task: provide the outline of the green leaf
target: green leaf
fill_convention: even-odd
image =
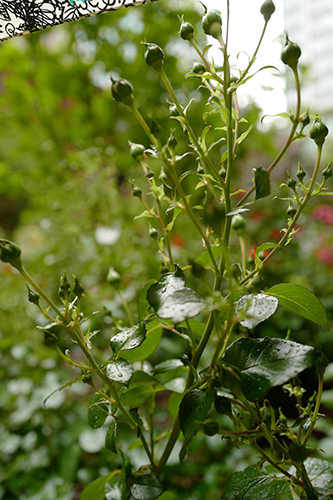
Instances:
[[[264,197],[268,196],[271,192],[270,179],[269,172],[260,168],[256,168],[258,169],[253,169],[255,170],[255,174],[254,178],[256,195],[255,198],[257,200]]]
[[[152,355],[158,346],[164,329],[160,325],[160,319],[155,318],[146,324],[146,338],[140,346],[133,350],[122,350],[122,357],[126,359],[132,363],[137,361],[141,361],[147,359],[151,355]]]
[[[179,393],[173,392],[170,396],[168,402],[168,410],[170,414],[174,421],[176,418],[178,413],[179,407],[183,398],[183,395]]]
[[[81,494],[80,500],[91,500],[92,498],[95,500],[105,500],[105,485],[110,482],[114,479],[114,481],[119,474],[118,470],[112,472],[107,474],[95,480],[86,487]]]
[[[261,469],[259,473],[257,465],[252,465],[243,471],[237,472],[230,476],[225,485],[221,499],[224,500],[269,500],[274,498],[283,490],[286,485],[286,481],[282,481],[273,474],[267,474],[264,469]]]
[[[107,405],[104,403],[93,403],[88,409],[88,425],[94,429],[101,427],[104,423],[109,414]]]
[[[109,450],[115,453],[117,453],[115,442],[117,431],[117,423],[114,417],[112,420],[108,428],[105,439],[105,447]]]
[[[235,341],[228,347],[224,356],[221,360],[221,365],[228,365],[235,369],[240,373],[241,379],[241,386],[244,396],[248,399],[254,401],[258,400],[264,396],[272,387],[284,384],[307,368],[313,367],[317,354],[316,350],[312,347],[281,339],[269,338],[267,337],[262,339],[242,338]]]
[[[158,479],[150,473],[144,473],[138,477],[134,485],[132,486],[131,491],[132,496],[137,500],[154,500],[161,496],[165,489]]]
[[[276,297],[283,306],[295,313],[315,323],[328,329],[328,317],[325,309],[320,300],[310,291],[306,288],[295,284],[281,284],[273,286],[264,294]]]
[[[115,335],[110,339],[110,345],[112,350],[114,354],[123,349],[133,349],[141,345],[145,338],[145,328],[143,323],[134,326],[130,328],[119,328],[121,331]]]
[[[131,363],[126,359],[122,358],[118,358],[106,366],[106,375],[110,380],[125,384],[130,380],[133,374],[133,367]]]
[[[260,323],[266,320],[276,312],[278,305],[278,300],[274,297],[269,297],[263,294],[259,294],[255,295],[252,294],[243,296],[237,303],[236,308],[236,314],[241,317],[240,324],[246,328],[251,329]]]
[[[310,479],[313,487],[315,488],[317,494],[321,495],[328,496],[332,494],[333,488],[333,467],[331,463],[325,460],[314,458],[308,458],[304,463],[305,468]],[[293,466],[290,470],[290,473],[296,474],[296,470]]]
[[[162,276],[157,283],[154,283],[149,289],[147,295],[148,300],[150,305],[156,310],[160,307],[167,297],[177,290],[185,287],[185,281],[183,273],[179,267],[174,273],[167,273]]]
[[[246,138],[251,131],[254,125],[252,125],[254,124],[250,125],[246,131],[239,136],[237,140],[237,144],[241,144]]]
[[[139,322],[140,322],[144,319],[147,312],[150,306],[150,305],[147,299],[147,295],[148,289],[157,281],[153,279],[151,279],[145,283],[140,292],[138,310],[138,314]]]
[[[123,392],[121,397],[121,401],[125,406],[129,406],[133,408],[139,406],[153,396],[157,392],[165,390],[164,386],[157,380],[146,373],[140,370],[139,370],[134,373],[131,382],[128,388]]]
[[[171,319],[174,324],[178,324],[189,318],[197,316],[207,305],[205,301],[193,290],[189,288],[182,288],[169,295],[158,310],[157,314],[160,318]]]
[[[202,422],[206,419],[214,401],[215,395],[215,391],[214,387],[209,387],[206,391],[195,389],[186,393],[180,405],[179,412],[179,418],[180,426],[184,436],[184,441],[179,456],[181,463],[184,459],[186,454],[188,444],[198,431]]]

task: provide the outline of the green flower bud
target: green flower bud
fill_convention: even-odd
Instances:
[[[264,251],[260,251],[258,255],[259,259],[262,261],[266,258],[266,255]]]
[[[146,148],[142,145],[140,144],[136,144],[129,141],[130,149],[130,153],[132,157],[136,159],[141,156],[142,156]]]
[[[217,434],[219,430],[219,426],[217,422],[212,420],[208,420],[210,421],[207,421],[202,424],[202,428],[205,435],[209,436],[213,436]]]
[[[302,125],[302,129],[303,129],[310,123],[309,110],[307,110],[305,114],[304,112],[299,118],[299,120]]]
[[[244,230],[246,226],[246,221],[242,215],[238,214],[237,214],[233,216],[231,226],[234,231],[240,236],[244,233]]]
[[[198,74],[202,74],[206,72],[206,68],[204,64],[200,62],[194,62],[192,68],[192,72]]]
[[[108,284],[115,286],[120,283],[121,279],[121,277],[119,273],[112,267],[111,266],[108,272],[107,279]]]
[[[323,373],[327,367],[329,363],[328,358],[324,355],[322,355],[318,357],[315,362],[315,366],[318,371]]]
[[[295,43],[290,41],[288,37],[288,35],[286,35],[286,43],[281,53],[281,59],[283,63],[287,65],[294,70],[296,69],[298,62],[299,57],[300,59],[301,54],[301,50],[299,46]]]
[[[295,190],[296,184],[296,180],[290,175],[288,171],[287,172],[288,177],[287,182],[287,186],[293,190]]]
[[[176,105],[175,104],[171,104],[169,107],[169,116],[172,117],[179,116],[179,112]]]
[[[152,239],[157,239],[158,235],[158,231],[153,227],[149,225],[149,237],[154,238]]]
[[[182,39],[187,40],[192,40],[194,36],[194,27],[188,22],[186,22],[182,21],[180,29],[180,35]]]
[[[126,80],[121,78],[119,79],[115,79],[111,77],[112,84],[111,87],[111,92],[113,97],[116,101],[121,102],[130,107],[133,102],[133,86]]]
[[[30,289],[31,288],[27,285],[26,284],[28,291],[28,301],[38,306],[39,304],[39,300],[40,296],[37,293]]]
[[[58,294],[59,298],[63,300],[68,300],[68,297],[69,291],[71,287],[70,283],[66,275],[66,270],[63,275],[64,276],[61,276],[59,285]]]
[[[83,372],[82,370],[83,379],[82,377],[82,382],[89,385],[93,385],[93,381],[92,376],[90,373],[86,372]]]
[[[142,195],[142,191],[140,187],[134,184],[132,186],[132,192],[133,196],[137,197],[141,199]]]
[[[293,218],[295,215],[297,211],[297,210],[292,203],[293,202],[290,202],[288,207],[286,211],[286,214],[291,218]]]
[[[297,176],[298,180],[302,183],[304,178],[306,175],[306,173],[303,168],[300,162],[298,162],[298,168],[296,176]]]
[[[21,250],[18,245],[14,243],[4,239],[0,239],[0,259],[2,262],[9,263],[14,267],[19,268],[21,267],[21,259],[20,261]]]
[[[46,330],[44,330],[44,342],[45,346],[50,347],[52,348],[56,346],[58,340],[56,335]]]
[[[167,143],[170,148],[173,149],[177,146],[178,142],[176,137],[175,137],[173,133],[172,132],[168,140],[168,143]]]
[[[290,459],[294,462],[300,463],[304,462],[307,458],[308,454],[306,447],[301,444],[297,442],[293,442],[290,446],[288,451]]]
[[[329,162],[329,163],[325,169],[323,170],[322,175],[324,177],[325,181],[331,177],[332,177],[333,173],[331,168],[332,162]]]
[[[158,45],[149,43],[145,43],[147,49],[144,56],[145,58],[146,63],[150,66],[152,66],[156,71],[160,70],[163,64],[164,57],[164,53],[163,51]]]
[[[272,0],[266,0],[262,5],[260,9],[260,11],[263,16],[265,20],[265,22],[268,22],[275,10],[275,6]]]
[[[149,168],[147,168],[146,176],[148,179],[152,179],[154,176],[154,172]]]
[[[329,131],[327,127],[321,120],[318,116],[314,121],[310,129],[309,133],[309,137],[314,140],[317,146],[321,146],[324,144],[326,136],[328,135]]]
[[[81,297],[84,291],[84,287],[82,285],[78,280],[76,275],[73,275],[74,279],[74,282],[72,288],[72,293],[77,297]]]
[[[167,180],[167,175],[162,165],[159,176],[159,180],[164,181],[162,180]]]
[[[221,41],[222,37],[222,21],[221,17],[219,13],[215,11],[207,11],[203,17],[202,20],[202,27],[205,34],[210,35],[217,39],[217,40]]]
[[[226,172],[227,174],[225,167],[222,166],[219,172],[219,175],[223,181],[224,180],[226,179]]]

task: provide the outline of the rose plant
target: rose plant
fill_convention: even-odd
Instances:
[[[321,156],[328,129],[319,116],[313,116],[309,134],[305,130],[310,123],[309,114],[301,114],[301,94],[298,67],[302,49],[287,37],[280,57],[293,73],[297,98],[295,111],[286,116],[290,123],[289,134],[279,153],[266,168],[253,169],[253,186],[246,190],[235,184],[235,168],[239,168],[237,154],[241,143],[251,140],[252,127],[242,115],[237,98],[238,89],[255,75],[251,72],[275,6],[271,0],[262,4],[263,27],[255,52],[244,69],[230,68],[228,37],[229,27],[229,0],[225,17],[204,7],[202,29],[216,43],[223,56],[223,65],[219,69],[207,56],[211,45],[201,49],[196,41],[195,29],[185,18],[180,18],[180,37],[194,48],[199,59],[185,78],[195,78],[207,102],[201,133],[191,127],[190,114],[196,103],[192,100],[183,108],[165,70],[164,49],[153,43],[143,42],[147,65],[156,71],[169,95],[168,102],[172,126],[166,142],[162,140],[137,107],[134,87],[124,78],[112,78],[111,92],[114,99],[129,109],[147,136],[147,144],[129,143],[133,160],[139,164],[147,184],[147,193],[143,191],[136,179],[131,180],[133,195],[142,201],[143,211],[138,217],[147,219],[148,230],[161,262],[161,276],[154,276],[142,285],[135,317],[120,290],[121,275],[111,267],[106,281],[119,292],[127,320],[127,326],[114,319],[115,332],[105,349],[106,359],[96,359],[94,342],[98,332],[82,328],[89,319],[81,308],[84,289],[76,275],[72,281],[64,273],[60,280],[57,305],[33,279],[24,266],[19,246],[9,240],[0,239],[0,259],[20,271],[28,286],[28,300],[37,306],[47,322],[41,326],[45,344],[58,352],[60,357],[80,373],[74,381],[90,385],[97,397],[88,408],[88,423],[95,430],[108,422],[104,445],[110,453],[118,454],[122,467],[98,478],[86,487],[81,496],[81,500],[139,500],[172,499],[165,481],[165,467],[176,449],[180,464],[184,463],[189,448],[198,435],[227,439],[235,447],[251,445],[259,456],[259,462],[228,477],[220,498],[233,500],[282,497],[295,500],[313,500],[330,496],[333,488],[332,466],[308,443],[318,422],[324,374],[328,361],[320,346],[313,347],[293,341],[291,331],[283,339],[274,337],[255,338],[255,327],[273,316],[279,305],[328,330],[328,317],[320,300],[308,288],[292,283],[278,283],[267,289],[264,280],[265,270],[276,254],[293,241],[299,219],[312,197],[328,194],[326,185],[332,174],[330,165],[321,171]],[[296,178],[289,174],[282,186],[289,193],[278,201],[286,210],[285,225],[281,228],[279,242],[262,241],[249,259],[246,236],[247,218],[259,200],[272,199],[271,173],[280,163],[292,143],[308,137],[314,142],[313,170],[307,173],[299,163]],[[298,416],[292,423],[270,398],[271,390],[282,385],[295,399]],[[124,427],[138,441],[147,458],[138,470],[133,469],[128,451],[121,441],[121,431]],[[165,332],[184,342],[184,352],[178,357],[164,355],[157,363],[152,361]],[[313,369],[317,375],[317,391],[305,398],[299,375],[306,369]],[[58,340],[57,327],[66,330],[69,339],[81,349],[82,359],[71,357],[70,342],[65,350]],[[196,256],[182,236],[181,225],[191,226],[197,237]],[[167,398],[168,415],[162,427],[156,422],[162,395]],[[179,154],[177,150],[177,135],[186,137],[189,146]],[[191,170],[182,171],[183,158],[190,160]]]

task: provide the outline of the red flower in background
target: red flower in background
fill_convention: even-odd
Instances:
[[[321,261],[328,265],[329,266],[333,266],[333,246],[329,246],[331,247],[322,247],[318,249],[315,251],[315,255],[316,259]]]
[[[315,207],[312,212],[312,215],[314,219],[320,221],[325,224],[333,226],[333,208],[331,205],[327,204],[322,204]]]

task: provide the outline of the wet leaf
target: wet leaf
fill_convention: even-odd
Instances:
[[[314,458],[308,458],[304,463],[304,465],[312,484],[316,491],[320,495],[327,495],[332,494],[333,488],[333,467],[331,463],[325,460]],[[296,474],[296,470],[293,466],[290,470],[290,473]]]
[[[145,328],[143,323],[134,326],[130,328],[120,328],[120,332],[113,336],[110,340],[110,345],[112,350],[114,354],[123,349],[133,349],[141,345],[145,338]]]
[[[315,323],[328,329],[328,317],[325,309],[320,300],[308,289],[299,285],[293,284],[281,284],[273,286],[264,294],[276,297],[283,306],[295,313]]]
[[[236,306],[236,314],[242,318],[240,324],[246,328],[251,329],[260,323],[266,320],[276,312],[279,302],[275,297],[269,297],[263,294],[252,295],[244,295],[238,302]]]
[[[135,484],[132,486],[131,491],[132,496],[137,500],[154,500],[158,498],[166,490],[156,477],[149,473],[144,473],[137,478]]]
[[[157,392],[165,390],[164,386],[159,382],[155,379],[146,373],[139,370],[134,373],[131,382],[128,388],[122,394],[121,399],[122,403],[126,406],[135,407],[139,406],[153,396]]]
[[[177,290],[184,288],[185,284],[185,281],[183,273],[179,267],[175,273],[167,273],[162,276],[157,283],[154,283],[149,289],[147,294],[147,298],[149,303],[155,310],[155,311],[159,309],[168,296]]]
[[[171,319],[173,324],[178,324],[189,318],[197,316],[206,306],[206,302],[193,290],[189,288],[182,288],[169,295],[158,310],[157,314],[160,318]]]
[[[262,339],[242,338],[237,340],[230,345],[221,361],[222,366],[226,364],[234,368],[240,373],[241,379],[241,387],[244,395],[247,399],[255,401],[263,397],[272,387],[284,384],[307,368],[313,366],[318,354],[312,347],[281,339],[267,338]]]
[[[125,384],[130,380],[133,374],[133,368],[131,363],[127,359],[119,358],[107,365],[106,370],[107,377],[113,381],[119,382]]]
[[[121,354],[123,358],[125,358],[131,362],[141,361],[144,360],[154,353],[159,343],[162,336],[163,329],[160,325],[160,319],[154,319],[151,321],[146,323],[146,337],[143,342],[140,346],[134,349],[122,350]]]
[[[117,431],[117,425],[116,421],[113,417],[112,420],[108,428],[105,439],[105,447],[109,450],[115,453],[117,453],[115,442]]]
[[[283,481],[274,474],[267,474],[265,470],[261,469],[259,473],[257,465],[252,465],[243,471],[237,472],[231,475],[227,481],[221,497],[222,500],[269,500],[274,498],[283,490],[287,483]]]
[[[91,428],[96,429],[102,426],[108,416],[108,408],[106,404],[104,403],[93,403],[88,409],[88,423]]]

